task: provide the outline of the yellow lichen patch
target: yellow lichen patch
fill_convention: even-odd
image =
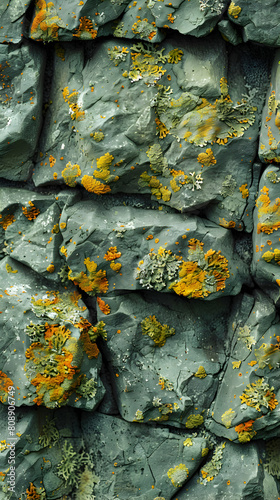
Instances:
[[[6,267],[7,274],[8,273],[15,273],[19,272],[17,270],[13,270],[13,269],[7,262]]]
[[[191,438],[187,438],[183,443],[183,445],[188,447],[193,446],[193,443]]]
[[[265,185],[261,190],[258,199],[257,197],[256,205],[258,209],[258,218],[261,219],[261,222],[257,224],[257,233],[259,234],[263,232],[270,235],[274,231],[280,228],[280,198],[276,198],[274,203],[271,202],[269,196],[269,189]]]
[[[91,176],[85,174],[82,178],[81,183],[84,188],[89,192],[90,192],[94,193],[98,195],[105,194],[111,191],[111,190],[110,186],[102,183],[98,181]]]
[[[197,161],[202,164],[202,168],[204,166],[208,166],[216,164],[217,162],[214,155],[213,150],[212,152],[211,148],[207,148],[205,153],[200,153],[197,158]]]
[[[141,187],[146,186],[150,187],[151,193],[153,195],[159,200],[161,199],[164,201],[169,201],[171,197],[171,191],[158,180],[156,176],[150,176],[145,170],[140,176],[138,183]]]
[[[115,247],[110,247],[104,256],[104,259],[108,261],[111,261],[117,259],[121,257],[121,252],[118,252],[117,250],[117,246],[113,246]]]
[[[141,323],[142,334],[147,335],[152,339],[157,347],[161,347],[165,345],[167,338],[175,334],[175,328],[170,328],[167,324],[163,325],[158,321],[154,315],[145,318]]]
[[[232,410],[232,408],[228,409],[230,410],[225,411],[223,415],[221,416],[221,420],[223,424],[227,429],[231,427],[231,423],[236,414],[235,411]]]
[[[6,403],[8,398],[8,396],[9,388],[13,386],[13,382],[4,372],[0,371],[0,399],[1,403]]]
[[[216,292],[225,288],[225,280],[230,277],[228,269],[228,260],[218,252],[214,251],[211,249],[204,254],[203,249],[203,243],[193,238],[194,239],[189,240],[189,261],[183,261],[180,266],[179,277],[181,279],[171,284],[169,288],[179,295],[182,295],[189,298],[199,298],[206,297],[211,293]],[[195,256],[195,261],[191,260],[192,256]],[[197,264],[199,260],[200,265]]]
[[[248,185],[247,183],[242,185],[239,188],[239,190],[242,194],[242,198],[244,199],[248,198],[249,194]]]
[[[0,226],[5,230],[16,220],[13,214],[7,214],[7,215],[3,217],[1,213],[0,216]]]
[[[40,213],[40,210],[36,208],[34,204],[30,201],[28,203],[30,207],[22,207],[22,209],[23,213],[28,220],[35,220]]]
[[[255,383],[248,384],[240,397],[241,402],[251,407],[255,408],[259,411],[261,411],[261,406],[268,408],[271,410],[275,409],[278,404],[275,394],[273,392],[274,387],[270,387],[265,381],[264,383],[264,378],[258,378]]]
[[[46,270],[50,273],[53,273],[55,270],[55,266],[52,264],[50,264],[47,268]]]
[[[77,27],[76,33],[73,34],[73,37],[75,37],[79,38],[83,40],[88,40],[96,38],[97,34],[97,30],[93,28],[93,24],[91,20],[85,16],[84,16],[79,19],[80,23],[78,29]]]
[[[97,297],[97,303],[99,307],[99,308],[103,314],[107,315],[111,312],[110,307],[108,304],[106,304],[104,300],[103,300],[99,297]]]
[[[185,464],[181,463],[173,468],[170,468],[167,473],[168,476],[172,483],[174,487],[178,488],[182,486],[186,481],[188,477],[189,473],[188,469]]]
[[[97,265],[94,261],[90,261],[87,257],[84,261],[88,274],[85,274],[83,271],[75,276],[74,277],[71,268],[68,274],[68,278],[81,288],[82,290],[86,292],[90,295],[95,295],[98,293],[106,293],[109,285],[106,276],[106,271],[102,270],[97,271]]]
[[[65,102],[68,104],[71,117],[72,120],[82,121],[84,119],[85,113],[77,103],[78,99],[78,93],[74,88],[71,94],[69,91],[69,87],[65,87],[63,90],[62,94]]]
[[[81,170],[79,165],[77,164],[72,165],[70,161],[66,164],[66,165],[61,174],[66,184],[67,185],[71,187],[75,187],[76,183],[76,178],[80,176],[81,174]]]
[[[111,164],[114,159],[114,158],[111,154],[107,153],[106,154],[97,159],[97,166],[98,170],[94,170],[93,175],[97,178],[99,178],[105,181],[105,182],[109,180],[110,174],[110,168]]]
[[[177,170],[173,169],[172,168],[171,173],[173,177],[174,178],[170,181],[170,185],[173,191],[174,192],[178,192],[181,188],[182,186],[186,184],[188,177],[182,170]]]
[[[236,5],[235,4],[232,0],[231,2],[228,9],[228,14],[237,19],[241,11],[242,10],[240,6]]]
[[[187,419],[187,420],[185,424],[186,428],[191,429],[199,426],[203,424],[204,420],[203,416],[199,414],[191,414]]]
[[[172,50],[168,53],[168,63],[175,64],[176,64],[180,61],[181,61],[183,55],[183,51],[177,48],[176,48]]]
[[[197,371],[194,375],[195,377],[200,378],[201,378],[201,379],[206,377],[207,375],[207,374],[204,367],[202,366],[200,366]]]
[[[61,253],[67,258],[68,257],[67,250],[65,247],[66,246],[62,246],[60,250]]]

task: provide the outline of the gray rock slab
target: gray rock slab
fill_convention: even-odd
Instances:
[[[267,292],[277,305],[280,297],[280,271],[278,262],[280,217],[279,200],[279,190],[278,186],[280,181],[279,168],[273,165],[271,167],[267,167],[263,173],[259,183],[259,188],[254,211],[253,252],[253,258],[251,267],[254,278],[260,287]]]
[[[279,319],[276,315],[276,310],[271,300],[262,293],[258,292],[254,297],[246,296],[236,302],[236,311],[229,320],[230,326],[234,331],[231,355],[213,406],[212,419],[206,422],[206,426],[215,434],[243,444],[253,439],[266,439],[270,436],[279,434],[279,387],[278,374],[279,370],[278,351]]]
[[[118,418],[100,414],[96,411],[95,414],[83,414],[81,423],[83,435],[87,437],[87,447],[92,454],[96,473],[99,478],[99,482],[95,488],[95,494],[100,498],[108,500],[120,497],[125,500],[143,499],[152,500],[158,496],[163,497],[167,500],[171,500],[180,487],[191,477],[203,459],[202,451],[206,446],[206,440],[200,437],[192,438],[192,446],[184,446],[184,436],[175,434],[166,429],[156,429],[152,427],[135,423],[127,423]]]
[[[96,345],[90,338],[88,333],[90,326],[88,310],[81,301],[81,296],[72,288],[58,286],[56,290],[49,290],[48,282],[25,266],[6,256],[0,263],[1,275],[1,342],[1,402],[8,405],[7,386],[12,383],[16,388],[15,400],[16,406],[38,404],[52,409],[66,404],[93,411],[104,395],[103,386],[99,378],[101,363],[101,355]]]
[[[136,294],[127,294],[104,298],[111,312],[105,315],[98,307],[97,313],[99,321],[104,321],[108,337],[102,348],[110,373],[120,413],[125,420],[132,421],[165,423],[179,427],[185,425],[189,416],[200,415],[206,416],[207,410],[215,397],[220,373],[226,359],[226,355],[231,339],[225,335],[230,304],[229,298],[223,298],[213,302],[200,304],[191,300],[186,304],[184,300],[176,298],[159,298],[148,293],[144,295]],[[172,334],[169,338],[159,331],[163,325],[173,329]],[[145,321],[148,325],[145,331]]]
[[[63,58],[54,52],[54,74],[50,97],[51,103],[47,111],[33,179],[36,186],[53,185],[81,186],[86,191],[99,196],[108,194],[125,193],[148,195],[160,205],[167,205],[181,212],[209,208],[209,217],[216,223],[228,228],[252,230],[251,212],[248,208],[254,195],[249,191],[253,184],[252,166],[257,146],[258,124],[268,69],[264,56],[258,58],[254,50],[235,48],[227,60],[225,43],[217,33],[204,39],[194,40],[190,37],[168,38],[158,47],[146,42],[124,40],[118,46],[113,38],[100,42],[85,55],[81,46],[63,45]],[[255,65],[256,60],[261,68],[260,75],[256,74]]]
[[[226,295],[234,295],[239,293],[243,282],[249,283],[247,267],[234,251],[232,235],[229,231],[206,220],[181,214],[166,214],[160,211],[139,209],[115,205],[111,210],[106,207],[101,208],[100,203],[89,200],[79,202],[62,211],[60,225],[66,225],[62,231],[63,239],[60,251],[69,267],[68,277],[90,295],[118,290],[128,291],[148,289],[180,295],[190,298],[214,299]]]
[[[208,465],[208,461],[202,466],[199,474],[194,475],[191,481],[175,496],[180,500],[197,500],[203,498],[207,498],[210,500],[217,500],[221,499],[236,500],[244,499],[261,500],[264,498],[264,489],[263,482],[264,472],[261,463],[261,454],[257,444],[252,444],[243,446],[241,451],[239,446],[225,441],[225,446],[219,466],[222,466],[218,469],[214,462],[211,472],[216,475],[210,479],[210,473],[203,479],[203,469],[207,470]],[[210,480],[206,480],[207,476]],[[210,456],[209,460],[213,459]]]
[[[24,181],[28,178],[32,165],[32,158],[34,154],[42,122],[42,104],[45,55],[41,47],[25,42],[21,47],[10,45],[0,45],[0,77],[1,81],[0,104],[1,113],[0,128],[1,132],[0,149],[0,176],[6,179],[17,181]]]

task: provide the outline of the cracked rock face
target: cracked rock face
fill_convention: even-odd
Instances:
[[[275,0],[173,0],[32,1],[10,0],[0,5],[0,387],[0,500],[198,500],[275,500],[280,497],[279,437],[280,361],[279,292],[280,288],[279,103],[279,8]]]

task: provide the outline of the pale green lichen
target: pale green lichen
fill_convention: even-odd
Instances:
[[[153,173],[162,175],[166,177],[170,176],[170,171],[168,167],[168,163],[166,158],[163,155],[161,148],[159,144],[153,144],[153,145],[149,147],[148,151],[146,153],[150,161],[150,168]]]
[[[167,324],[163,325],[157,320],[155,316],[150,316],[146,318],[141,322],[142,335],[147,335],[153,340],[156,346],[161,347],[165,345],[167,338],[175,334],[175,328],[170,328]]]
[[[232,420],[233,420],[236,414],[235,411],[231,410],[233,409],[231,407],[230,409],[224,412],[221,417],[221,420],[224,426],[228,429],[231,427]]]
[[[45,329],[45,325],[43,324],[33,324],[33,322],[30,322],[30,324],[26,326],[25,331],[26,333],[30,338],[32,342],[41,342],[44,337]]]
[[[72,323],[73,324],[78,323],[82,313],[85,308],[78,306],[78,302],[81,297],[77,292],[72,293],[66,292],[61,294],[57,291],[54,291],[45,295],[40,299],[33,297],[31,299],[32,306],[32,310],[37,317],[44,317],[48,318],[52,320],[60,320]]]
[[[127,47],[114,46],[110,48],[108,48],[108,56],[110,60],[114,62],[115,66],[117,66],[122,62],[126,60],[127,55],[129,52]]]
[[[280,182],[280,175],[279,177],[275,171],[270,171],[266,173],[266,177],[271,183],[275,184]]]
[[[144,415],[142,411],[138,409],[135,414],[133,421],[136,422],[142,422],[144,419]]]

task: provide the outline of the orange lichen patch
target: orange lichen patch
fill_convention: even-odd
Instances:
[[[53,273],[55,270],[55,266],[52,264],[51,264],[47,267],[47,271],[50,273]]]
[[[16,220],[13,214],[7,214],[7,215],[3,217],[1,213],[0,216],[0,226],[5,230]]]
[[[56,162],[56,159],[51,155],[50,154],[49,159],[50,167],[52,168]]]
[[[248,185],[247,183],[242,185],[239,188],[239,190],[242,194],[242,198],[244,199],[248,198],[249,194],[249,191],[247,187]]]
[[[90,295],[96,295],[96,293],[106,293],[109,285],[106,276],[106,271],[101,270],[97,271],[97,265],[94,261],[90,261],[90,258],[85,258],[84,263],[88,272],[88,275],[83,272],[83,271],[77,275],[73,276],[72,274],[72,270],[70,269],[68,276],[69,279],[74,282],[74,284],[79,286],[82,290],[86,292]]]
[[[91,176],[85,174],[82,178],[81,183],[84,188],[89,192],[90,192],[94,193],[98,195],[105,194],[111,191],[111,187],[98,181]]]
[[[79,165],[77,164],[72,165],[70,161],[69,161],[64,169],[61,174],[66,184],[71,187],[75,187],[76,183],[76,178],[80,176],[81,174],[81,170]]]
[[[98,170],[94,170],[93,175],[97,178],[104,180],[105,182],[111,180],[118,180],[118,176],[111,176],[110,173],[110,167],[114,158],[111,154],[107,153],[106,154],[97,159],[97,166]]]
[[[203,243],[196,239],[192,238],[189,242],[189,261],[183,261],[180,266],[179,277],[181,279],[171,284],[170,288],[178,294],[191,298],[207,297],[211,293],[216,292],[225,288],[225,280],[230,277],[228,269],[228,260],[218,252],[211,249],[206,253],[203,252]],[[194,257],[194,262],[190,259]],[[200,265],[197,264],[199,260]]]
[[[111,310],[109,305],[105,303],[106,302],[99,297],[97,297],[97,303],[102,313],[106,315],[110,314]]]
[[[161,120],[157,118],[155,118],[157,134],[159,134],[160,139],[166,137],[169,132],[169,131],[163,122],[159,121]]]
[[[23,207],[22,208],[23,213],[28,220],[35,220],[40,213],[40,210],[36,208],[34,204],[30,201],[27,203],[31,206],[29,208]]]
[[[119,272],[122,266],[122,264],[120,263],[115,263],[113,260],[110,264],[110,267],[113,271],[118,272]]]
[[[9,387],[12,386],[13,386],[13,382],[4,372],[0,371],[0,399],[1,403],[6,403],[8,398]]]
[[[76,33],[73,34],[73,37],[76,37],[84,40],[96,38],[97,34],[97,30],[93,28],[93,24],[91,20],[85,16],[84,16],[79,19],[80,23]]]
[[[36,0],[36,5],[35,16],[32,23],[30,31],[31,33],[31,38],[37,40],[44,40],[46,41],[55,39],[56,41],[58,38],[58,31],[59,27],[66,27],[58,15],[53,2],[46,3],[45,0]]]
[[[104,255],[104,259],[108,261],[111,261],[117,259],[121,257],[121,252],[118,252],[117,250],[117,246],[113,246],[115,247],[110,247],[106,254]]]
[[[69,88],[65,87],[62,92],[64,100],[68,105],[72,120],[82,121],[84,119],[85,113],[77,103],[78,97],[78,93],[74,88],[71,94],[69,92]]]
[[[200,153],[197,158],[197,161],[202,164],[202,168],[204,166],[208,166],[216,164],[217,162],[214,156],[214,154],[211,148],[207,148],[205,153]]]
[[[228,221],[224,218],[219,218],[219,225],[223,226],[221,227],[230,228],[235,228],[236,224],[235,221]]]
[[[258,218],[262,220],[257,226],[257,232],[259,235],[262,231],[267,234],[271,234],[274,231],[280,228],[280,198],[276,198],[274,203],[271,202],[269,196],[269,189],[265,185],[261,190],[258,199],[257,197],[256,205],[258,209]]]
[[[173,14],[169,13],[167,17],[169,22],[171,22],[173,24],[174,23],[175,17],[171,15]]]
[[[26,500],[40,500],[41,496],[41,494],[37,492],[37,489],[31,481],[29,487],[29,488],[26,489],[26,493],[27,495]]]

